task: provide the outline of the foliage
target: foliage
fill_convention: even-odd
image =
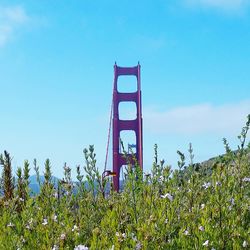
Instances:
[[[246,143],[247,134],[250,123],[250,115],[248,120],[239,137],[240,143],[237,151],[232,151],[228,143],[224,138],[225,154],[216,158],[208,166],[193,163],[194,157],[192,145],[189,145],[189,165],[185,165],[188,160],[184,154],[178,151],[180,158],[178,162],[179,169],[172,170],[170,166],[164,165],[164,160],[158,160],[157,144],[155,147],[155,155],[151,173],[143,175],[140,166],[128,163],[126,179],[124,190],[118,193],[111,190],[109,194],[104,195],[109,178],[104,180],[98,170],[93,145],[84,150],[85,164],[84,168],[88,185],[84,181],[80,166],[77,166],[77,185],[72,181],[70,167],[64,164],[64,177],[56,186],[52,180],[51,166],[48,159],[45,163],[45,181],[41,184],[41,192],[36,196],[29,196],[27,191],[29,171],[29,162],[25,162],[23,171],[20,167],[17,171],[17,180],[14,193],[14,183],[11,174],[11,159],[7,151],[0,158],[0,162],[3,167],[3,184],[4,196],[0,204],[0,249],[138,249],[249,249],[250,241],[250,163],[249,159],[250,145]],[[34,167],[39,181],[39,168],[34,160]]]

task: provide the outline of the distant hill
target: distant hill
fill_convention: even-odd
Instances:
[[[208,175],[210,175],[212,172],[212,167],[218,158],[219,157],[214,157],[206,161],[200,163],[196,163],[194,164],[194,168],[198,171],[203,170],[204,173]],[[35,195],[39,193],[40,191],[39,182],[38,184],[36,175],[32,175],[29,179],[30,183],[29,186],[31,190],[31,193]],[[59,180],[60,180],[58,177],[54,176],[52,176],[52,184],[53,182],[56,188]],[[45,180],[44,176],[40,176],[41,185],[43,183],[44,183]],[[120,180],[120,187],[123,187],[125,183],[124,184],[124,180]],[[108,192],[110,190],[110,186],[108,184],[107,188],[106,192]],[[85,187],[88,188],[88,186],[89,186],[87,181],[85,181]],[[184,170],[184,171],[188,171],[189,169],[188,165]],[[249,162],[250,160],[250,153],[248,153],[249,157]],[[74,192],[78,191],[77,190],[75,187]],[[76,184],[77,184],[77,182],[73,182]]]
[[[39,183],[38,183],[36,175],[33,175],[29,177],[30,185],[29,183],[30,190],[31,188],[31,193],[36,194],[38,194],[40,191]],[[57,184],[60,179],[54,176],[52,176],[52,181],[55,185],[56,188],[57,186]],[[40,176],[41,185],[43,182],[44,184],[45,178],[44,176]]]
[[[31,193],[35,195],[39,193],[40,191],[39,182],[38,184],[36,175],[31,175],[29,179],[30,183],[29,186],[31,190]],[[56,189],[57,187],[58,181],[60,181],[61,180],[57,177],[53,176],[52,179],[52,183],[54,183],[55,187]],[[120,180],[120,184],[121,190],[124,186],[124,180]],[[45,176],[40,176],[41,185],[43,183],[44,183],[45,178],[43,177]],[[87,188],[88,190],[89,185],[87,181],[84,182],[85,188]],[[106,192],[109,192],[110,189],[110,185],[107,185],[106,188]],[[73,191],[75,194],[77,191],[77,187],[75,187]],[[79,182],[74,182],[72,183],[76,184]],[[97,183],[96,184],[97,186]]]

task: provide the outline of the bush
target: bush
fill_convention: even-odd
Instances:
[[[237,151],[232,151],[224,138],[224,143],[226,151],[225,155],[217,157],[205,164],[194,164],[192,144],[189,148],[190,158],[190,164],[186,166],[186,156],[178,151],[180,158],[178,170],[172,170],[170,166],[165,166],[163,161],[158,162],[157,147],[155,145],[155,158],[151,173],[143,176],[139,165],[133,167],[128,164],[127,177],[123,191],[119,193],[112,191],[105,197],[104,193],[108,180],[103,181],[97,167],[93,146],[84,150],[86,164],[84,168],[89,186],[84,181],[78,165],[77,174],[78,183],[72,183],[70,169],[65,163],[64,170],[65,177],[57,185],[53,184],[50,162],[46,159],[45,166],[45,181],[41,184],[41,193],[35,196],[30,196],[27,191],[29,171],[29,164],[25,161],[24,174],[19,168],[17,185],[14,192],[12,177],[10,173],[11,159],[6,151],[0,159],[3,166],[3,174],[2,187],[4,196],[0,203],[0,249],[129,249],[248,249],[250,242],[250,163],[249,158],[250,144],[246,145],[246,138],[250,123],[250,115],[248,120],[239,137],[240,143]],[[39,170],[35,162],[35,168],[39,179]]]

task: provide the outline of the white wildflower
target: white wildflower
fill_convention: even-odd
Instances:
[[[203,246],[208,246],[209,244],[209,240],[206,240],[203,244]]]
[[[75,246],[74,250],[88,250],[89,248],[87,246],[83,245],[77,245],[79,246]]]
[[[27,226],[26,224],[26,229],[30,230],[31,228],[29,224]]]
[[[213,246],[211,250],[216,250]]]
[[[125,238],[126,238],[126,234],[124,233],[122,233],[122,237]]]
[[[53,221],[56,222],[57,222],[57,220],[58,216],[56,215],[53,216]]]
[[[115,249],[113,244],[112,247],[111,246],[110,250],[114,250]]]
[[[205,230],[203,226],[199,226],[199,230],[202,231],[204,231]]]
[[[57,199],[59,197],[58,192],[56,192],[52,195]]]
[[[65,240],[66,236],[64,233],[62,234],[61,234],[60,238],[61,240]]]
[[[8,227],[14,227],[14,225],[11,221],[7,226]]]
[[[78,228],[75,224],[72,229],[72,233],[73,232],[76,230],[78,230]]]
[[[133,241],[137,241],[137,238],[135,234],[133,233],[131,234],[132,238]]]
[[[52,249],[53,250],[59,250],[59,247],[56,245],[54,245]]]
[[[221,182],[216,181],[216,186],[221,186],[222,185]]]
[[[44,220],[43,218],[43,222],[42,225],[47,225],[48,224],[48,220],[45,218]]]
[[[119,237],[120,235],[120,233],[118,232],[116,232],[116,236]]]
[[[24,200],[21,196],[19,199],[19,201],[24,202]]]
[[[204,209],[205,208],[205,204],[201,204],[201,209]]]
[[[201,186],[204,187],[206,189],[208,189],[211,185],[211,183],[209,182],[206,183],[206,182]]]
[[[169,223],[168,222],[168,219],[165,219],[165,224]]]
[[[189,236],[187,235],[191,235],[190,234],[188,230],[185,230],[184,233],[184,235]]]
[[[235,201],[234,198],[232,198],[230,199],[231,205],[235,205]]]
[[[163,176],[160,176],[159,179],[160,182],[163,182],[164,178]]]
[[[231,205],[229,206],[229,210],[230,212],[235,204],[235,202],[234,198],[231,198],[230,201]]]
[[[163,199],[167,198],[171,201],[173,201],[173,196],[171,194],[167,193],[165,195],[161,195],[161,198],[165,198]]]
[[[250,177],[246,177],[241,180],[244,182],[250,182]]]
[[[243,244],[242,245],[245,249],[248,245],[247,241],[244,240]]]

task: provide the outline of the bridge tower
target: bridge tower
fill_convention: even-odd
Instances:
[[[116,174],[113,178],[114,189],[119,192],[119,180],[121,167],[124,165],[127,165],[127,161],[124,157],[124,154],[120,150],[120,133],[125,130],[130,131],[134,131],[136,138],[136,145],[133,145],[136,149],[135,155],[138,163],[142,170],[143,164],[143,147],[142,140],[143,142],[142,129],[142,120],[141,97],[141,93],[140,70],[140,65],[138,62],[138,65],[134,67],[120,67],[115,64],[114,67],[114,78],[113,101],[113,163],[113,170]],[[137,92],[124,93],[118,92],[118,87],[119,77],[123,76],[132,76],[136,77],[137,83]],[[121,120],[119,114],[119,102],[134,102],[136,105],[136,119],[132,120]],[[130,162],[133,162],[132,155],[128,152],[127,156]]]

